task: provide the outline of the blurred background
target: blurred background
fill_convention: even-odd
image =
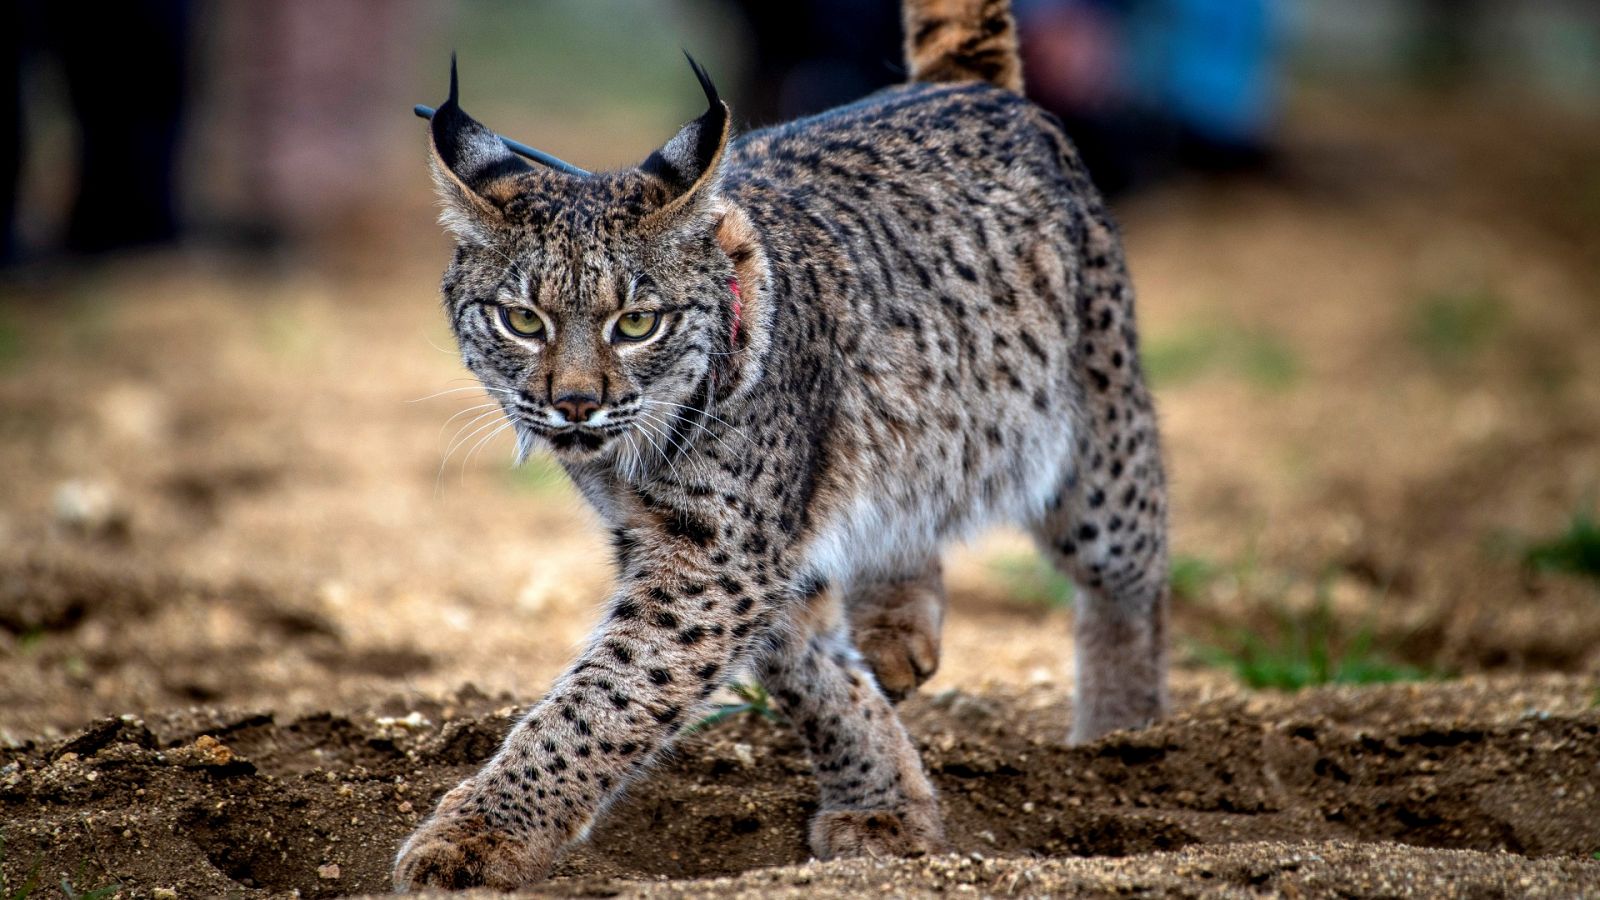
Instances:
[[[0,12],[0,597],[0,744],[108,714],[210,702],[304,710],[461,686],[533,696],[566,661],[605,598],[610,560],[591,517],[547,460],[512,470],[509,443],[456,359],[435,291],[450,246],[435,222],[422,125],[409,106],[443,100],[450,50],[460,53],[464,106],[499,131],[593,170],[636,163],[702,107],[680,47],[708,66],[746,128],[815,112],[902,79],[895,2],[512,0],[129,0],[89,14],[73,4],[20,0]],[[1177,676],[1191,685],[1278,687],[1520,670],[1600,673],[1600,6],[1572,0],[1016,0],[1030,92],[1063,119],[1123,224],[1140,299],[1145,363],[1159,395],[1175,492]],[[1072,595],[1016,535],[997,535],[957,554],[945,667],[931,687],[1066,680]]]

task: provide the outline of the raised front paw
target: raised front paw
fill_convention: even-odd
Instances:
[[[943,589],[935,573],[933,577],[869,587],[859,598],[854,598],[851,613],[855,644],[868,663],[885,695],[896,702],[907,697],[934,674],[939,666],[941,633],[945,602]]]
[[[474,805],[476,784],[471,778],[445,795],[436,811],[402,846],[394,868],[394,885],[397,892],[425,888],[461,889],[482,886],[508,891],[544,879],[553,863],[553,848],[541,848],[535,840],[492,827]]]
[[[936,801],[891,809],[823,809],[811,822],[810,841],[813,853],[820,859],[863,857],[912,857],[941,852],[946,848],[940,814]]]

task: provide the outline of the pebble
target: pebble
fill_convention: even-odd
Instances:
[[[58,524],[69,531],[89,537],[119,536],[126,533],[130,516],[121,505],[112,489],[104,483],[87,480],[70,480],[59,484],[54,493],[53,501],[55,517]]]

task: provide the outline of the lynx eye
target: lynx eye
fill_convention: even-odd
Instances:
[[[538,338],[543,336],[545,328],[543,321],[539,315],[532,310],[524,307],[500,306],[499,315],[502,323],[509,331],[518,336],[529,338]]]
[[[615,330],[618,337],[630,341],[638,341],[646,339],[656,330],[660,318],[658,313],[649,311],[630,311],[621,315],[616,324]]]

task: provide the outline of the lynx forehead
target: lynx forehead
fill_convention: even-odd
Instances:
[[[530,166],[461,109],[456,86],[431,121],[432,166],[458,246],[444,279],[444,301],[466,362],[517,426],[523,451],[548,446],[611,530],[619,586],[589,644],[479,773],[452,790],[398,854],[396,886],[517,886],[540,879],[734,671],[753,669],[808,747],[821,796],[809,836],[817,856],[908,854],[944,847],[938,801],[892,705],[936,670],[944,608],[940,548],[994,522],[1021,524],[1080,587],[1072,741],[1150,722],[1165,710],[1166,500],[1154,414],[1139,368],[1132,293],[1115,229],[1058,123],[1022,98],[1013,23],[1005,0],[909,0],[905,7],[909,83],[816,117],[734,138],[727,108],[698,66],[709,109],[633,169],[592,175]]]

